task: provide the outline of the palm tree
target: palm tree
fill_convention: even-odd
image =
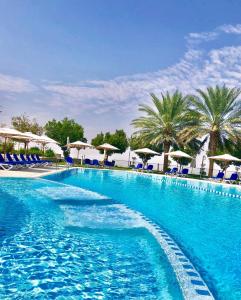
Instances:
[[[189,118],[189,112],[187,108],[188,102],[188,98],[183,96],[178,90],[173,94],[166,93],[161,95],[161,99],[159,99],[153,94],[151,94],[153,105],[154,103],[154,108],[147,105],[140,105],[139,110],[140,111],[145,113],[145,116],[140,117],[132,121],[132,125],[139,130],[134,133],[140,136],[147,143],[157,146],[162,144],[164,153],[169,152],[171,145],[180,145],[182,142],[182,131],[183,129],[192,125],[196,125],[195,120]],[[166,172],[168,165],[168,156],[164,154],[164,162],[163,171]]]
[[[241,90],[237,88],[229,88],[225,86],[218,86],[214,87],[208,87],[206,91],[199,89],[197,90],[198,96],[190,96],[191,104],[191,115],[199,121],[196,127],[192,127],[193,134],[197,137],[202,137],[206,136],[206,141],[209,137],[209,147],[208,145],[209,155],[215,155],[219,151],[225,149],[227,142],[235,144],[241,139],[241,102],[238,98],[241,92]],[[212,159],[210,162],[208,176],[211,177],[213,172],[213,167],[214,163]]]

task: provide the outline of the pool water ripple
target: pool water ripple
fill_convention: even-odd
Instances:
[[[143,299],[183,299],[174,274],[163,252],[156,241],[144,227],[136,225],[133,217],[121,214],[119,204],[114,201],[107,205],[98,205],[99,201],[105,201],[105,198],[101,200],[95,194],[84,191],[76,193],[77,188],[66,188],[66,191],[58,184],[52,183],[46,180],[1,179],[0,196],[5,195],[1,198],[0,211],[7,201],[11,201],[13,205],[8,215],[12,214],[22,216],[23,223],[16,220],[20,226],[17,231],[8,234],[0,241],[0,299]],[[4,227],[11,226],[12,218],[6,218],[0,221],[0,226]],[[97,217],[102,210],[102,217],[91,222],[91,210]],[[65,191],[72,200],[70,205],[64,196]]]

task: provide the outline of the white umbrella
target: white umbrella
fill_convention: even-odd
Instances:
[[[23,133],[17,130],[12,128],[11,128],[4,127],[0,128],[0,136],[4,138],[5,149],[4,150],[4,156],[5,158],[6,151],[6,147],[7,139],[10,138],[15,137],[13,136],[18,137],[25,137],[27,136]]]
[[[146,158],[147,155],[161,155],[161,154],[148,148],[140,148],[142,149],[138,149],[134,151],[134,152],[138,154],[138,153],[140,154],[144,154]],[[147,162],[143,160],[144,166],[146,163]]]
[[[233,162],[231,161],[237,162],[241,162],[241,159],[240,159],[229,154],[222,154],[224,155],[220,155],[208,157],[210,159],[216,160],[218,161],[222,161],[231,162],[229,161]]]
[[[78,152],[77,158],[79,159],[79,151],[82,149],[90,148],[94,147],[90,144],[80,141],[75,141],[77,142],[69,143],[66,145],[70,148],[76,148]]]
[[[42,144],[43,148],[43,152],[45,152],[45,148],[46,144],[51,143],[55,144],[59,144],[60,143],[52,139],[45,135],[40,135],[42,136],[38,136],[41,138],[37,141],[35,142],[37,142],[41,144]]]
[[[49,138],[49,137],[45,135],[41,135],[40,138],[42,140],[47,142],[45,143],[51,143],[58,144],[60,143],[54,140],[55,139]]]
[[[184,158],[193,159],[193,157],[192,157],[188,154],[182,151],[178,150],[176,151],[172,151],[164,154],[166,155],[170,155],[171,157],[180,158]],[[180,165],[180,170],[181,168],[181,163]],[[178,168],[178,163],[177,166]]]
[[[106,158],[107,151],[116,151],[120,150],[116,147],[110,144],[106,143],[103,144],[96,147],[98,150],[104,150],[104,161]]]
[[[178,150],[176,151],[169,152],[164,154],[166,155],[170,155],[171,157],[182,158],[187,158],[191,159],[194,157],[192,157],[186,153],[182,151]]]
[[[224,161],[226,163],[225,166],[225,176],[226,174],[226,170],[229,162],[241,162],[241,159],[240,159],[229,154],[222,154],[224,155],[220,155],[208,157],[210,159],[212,159],[218,161]]]
[[[154,155],[161,155],[161,154],[148,148],[140,148],[142,149],[138,149],[133,152],[138,153],[147,154]]]

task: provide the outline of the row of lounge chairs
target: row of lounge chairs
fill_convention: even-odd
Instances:
[[[12,155],[8,153],[6,153],[6,157],[5,159],[1,153],[0,154],[0,168],[4,170],[9,170],[13,169],[26,168],[41,167],[49,165],[53,164],[52,163],[52,162],[48,160],[44,160],[40,159],[39,155],[35,154],[27,155],[19,154],[21,155],[14,154]]]
[[[88,166],[95,167],[102,167],[100,166],[108,167],[114,167],[115,165],[115,161],[109,162],[111,161],[104,161],[104,165],[100,164],[99,160],[95,159],[92,160],[88,159],[84,159],[83,163]],[[74,164],[73,158],[72,158],[68,156],[68,157],[65,158],[66,163],[70,166]]]
[[[95,159],[91,160],[89,159],[85,159],[84,162],[84,164],[90,166],[94,166],[98,167],[102,166],[99,161],[100,160]],[[114,167],[115,165],[115,161],[111,161],[111,162],[107,160],[105,160],[103,164],[103,166],[108,167]]]
[[[215,176],[209,179],[212,181],[220,182],[223,181],[229,183],[236,183],[239,179],[238,173],[235,173],[237,172],[231,174],[229,178],[224,178],[224,172],[220,171],[219,172],[216,176]]]
[[[236,172],[232,173],[229,178],[224,178],[224,172],[220,171],[219,172],[216,176],[215,176],[209,179],[212,181],[220,182],[223,181],[229,183],[236,183],[239,179],[238,173]],[[178,173],[178,169],[179,168],[175,167],[173,168],[165,173],[165,174],[170,175],[174,175],[183,177],[187,175],[188,175],[189,171],[187,168],[183,168],[180,173],[179,171]]]
[[[179,172],[178,173],[178,169],[179,168],[175,167],[169,170],[164,174],[169,175],[173,175],[183,177],[187,176],[189,172],[189,169],[185,168],[184,168]]]
[[[144,167],[142,163],[138,163],[137,166],[134,167],[133,170],[145,171],[152,172],[153,170],[153,165],[149,165],[146,167]]]

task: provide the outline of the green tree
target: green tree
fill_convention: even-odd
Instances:
[[[75,122],[76,121],[72,119],[68,119],[67,117],[62,120],[58,121],[54,119],[50,121],[47,122],[44,128],[45,130],[46,135],[60,143],[60,146],[63,147],[67,144],[67,138],[69,137],[69,142],[74,142],[78,140],[83,141],[87,141],[84,137],[84,131],[83,127],[79,124]]]
[[[92,139],[91,144],[96,147],[104,143],[105,139],[105,134],[101,132],[101,133],[98,134]]]
[[[31,119],[26,115],[24,114],[20,116],[16,116],[12,117],[12,125],[15,129],[20,131],[23,132],[31,132],[35,134],[40,135],[43,133],[43,127],[39,125],[36,119]]]
[[[112,134],[109,132],[105,133],[105,134],[101,132],[101,133],[98,134],[92,139],[91,144],[97,147],[98,146],[104,143],[108,143],[118,148],[119,149],[118,153],[122,153],[125,152],[128,147],[128,141],[126,133],[121,129],[122,130],[117,130]],[[113,153],[113,151],[107,151],[107,157]],[[100,153],[103,153],[103,150],[100,150]]]
[[[190,97],[192,107],[191,110],[192,117],[198,120],[198,124],[191,129],[193,136],[200,138],[206,136],[206,140],[209,139],[208,153],[210,156],[218,154],[218,152],[228,149],[227,145],[234,147],[240,142],[241,136],[241,102],[238,98],[240,94],[241,90],[237,88],[229,88],[225,86],[218,86],[214,87],[208,87],[205,91],[198,89],[197,91],[198,95]],[[211,177],[213,173],[214,160],[210,160],[208,176]]]
[[[139,110],[146,115],[142,116],[132,121],[132,125],[139,130],[134,133],[140,136],[148,144],[163,148],[164,153],[168,153],[172,145],[182,145],[189,141],[189,135],[185,132],[185,140],[182,139],[182,133],[185,128],[195,125],[196,120],[189,117],[190,113],[187,108],[188,106],[188,98],[183,96],[179,91],[172,94],[168,93],[161,95],[161,99],[157,98],[154,94],[151,94],[153,105],[154,103],[154,108],[147,105],[140,105]],[[166,172],[168,165],[168,155],[164,155],[164,162],[163,171]]]

